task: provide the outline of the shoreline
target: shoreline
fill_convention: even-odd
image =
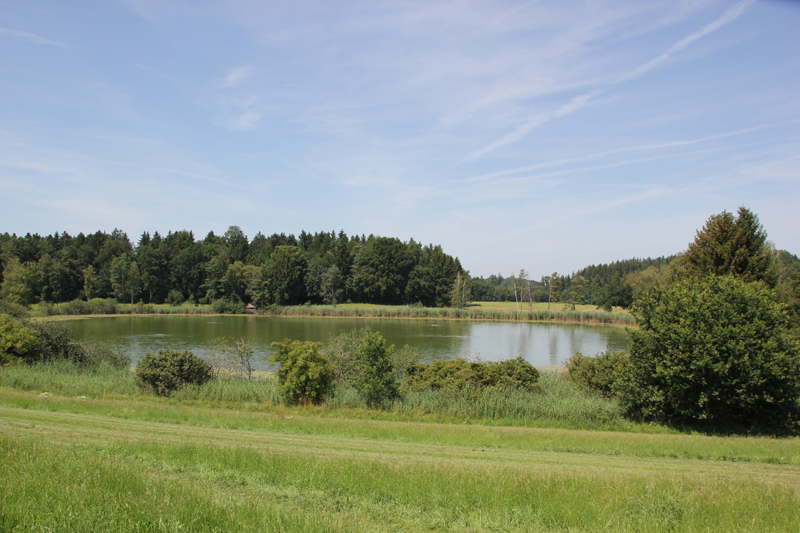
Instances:
[[[313,307],[294,306],[280,308],[273,312],[262,312],[239,314],[225,314],[206,312],[202,309],[188,308],[183,312],[134,312],[83,314],[55,314],[44,316],[31,316],[30,319],[46,321],[80,320],[109,317],[194,316],[269,317],[349,318],[357,319],[428,320],[460,320],[481,322],[536,323],[592,325],[623,327],[638,327],[633,317],[627,313],[611,313],[602,311],[518,311],[438,308],[346,307],[319,306]]]

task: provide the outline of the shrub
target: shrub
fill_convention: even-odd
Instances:
[[[16,318],[24,318],[30,316],[30,313],[26,307],[10,301],[6,300],[0,299],[0,314],[4,314],[9,315]]]
[[[94,298],[89,301],[89,308],[90,314],[117,314],[117,302],[112,298],[106,299],[98,298]]]
[[[96,369],[105,363],[116,369],[125,369],[131,367],[131,360],[129,356],[117,351],[106,345],[99,344],[95,345],[82,345],[85,352],[84,368]]]
[[[643,419],[682,424],[715,431],[766,431],[771,433],[797,429],[797,402],[800,397],[800,347],[787,328],[788,317],[772,291],[760,283],[747,283],[738,278],[709,276],[705,278],[684,280],[667,289],[658,288],[637,302],[634,311],[641,326],[639,330],[630,332],[630,377],[621,383],[620,398],[629,414]]]
[[[629,362],[629,355],[625,352],[608,351],[593,357],[585,356],[578,352],[565,362],[568,379],[583,389],[595,391],[608,399],[616,395],[618,383],[626,374],[626,368]]]
[[[372,407],[394,400],[399,394],[399,388],[395,378],[394,369],[391,358],[394,347],[385,348],[385,340],[378,332],[368,334],[361,344],[356,354],[356,361],[359,371],[352,376],[352,385],[364,398],[367,404]]]
[[[436,390],[445,390],[455,394],[466,389],[479,389],[488,387],[503,386],[508,388],[523,389],[531,391],[536,390],[539,374],[536,368],[520,357],[502,362],[472,362],[459,358],[447,361],[435,361],[430,364],[413,364],[408,366],[405,386],[409,391]]]
[[[211,306],[214,313],[223,314],[244,314],[246,311],[244,302],[236,301],[225,298],[219,298],[213,302]]]
[[[49,322],[31,321],[26,323],[26,327],[32,329],[36,336],[36,343],[33,349],[25,359],[27,363],[63,360],[68,360],[80,365],[87,363],[87,354],[85,349],[80,343],[73,340],[71,329],[67,323],[48,321]]]
[[[356,355],[365,338],[372,332],[368,326],[360,329],[354,329],[335,336],[331,336],[327,346],[324,348],[324,352],[331,362],[333,366],[334,379],[338,387],[351,386],[351,380],[359,371],[358,363]]]
[[[269,362],[273,364],[281,363],[278,372],[278,386],[283,397],[290,403],[319,403],[331,388],[332,382],[332,366],[328,358],[317,350],[322,343],[294,341],[287,339],[283,342],[273,342],[272,346],[277,348],[277,352],[270,357]]]
[[[251,380],[252,374],[252,361],[255,355],[253,347],[242,336],[240,339],[235,341],[231,339],[221,338],[216,339],[215,346],[218,353],[213,356],[205,358],[210,363],[217,376],[223,368],[228,368],[231,366],[240,370],[243,376],[246,374],[247,378]]]
[[[211,379],[212,369],[205,361],[197,357],[190,351],[162,350],[156,355],[148,353],[140,360],[136,368],[136,376],[140,386],[151,388],[156,394],[167,396],[187,384],[201,385]]]
[[[85,301],[76,299],[72,301],[59,305],[58,313],[65,315],[84,315],[91,314],[91,308],[90,303]]]
[[[17,363],[23,361],[35,347],[36,341],[36,337],[33,330],[22,325],[14,320],[8,315],[0,315],[0,366],[4,366]]]
[[[353,377],[361,372],[361,362],[357,356],[360,348],[372,331],[368,326],[360,329],[355,329],[330,337],[328,344],[322,349],[333,365],[334,381],[338,387],[349,387]],[[405,376],[406,369],[410,364],[415,363],[419,360],[419,352],[416,348],[406,345],[398,349],[386,349],[393,369],[395,383],[402,383]]]
[[[183,295],[180,291],[174,290],[170,290],[167,296],[166,301],[169,305],[176,306],[181,305],[184,301]]]

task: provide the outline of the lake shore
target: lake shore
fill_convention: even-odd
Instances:
[[[531,305],[521,305],[518,311],[514,302],[478,302],[465,309],[361,304],[279,306],[243,315],[270,316],[299,316],[356,318],[426,319],[520,322],[540,322],[636,326],[636,319],[626,311],[619,309],[610,312],[596,309],[592,306],[583,305],[569,306],[558,304],[535,303]],[[66,304],[43,307],[33,307],[34,318],[61,319],[77,319],[113,315],[217,315],[209,305],[127,304],[117,304],[103,308],[103,312],[72,314]]]

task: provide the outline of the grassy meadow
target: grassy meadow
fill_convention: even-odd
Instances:
[[[184,389],[169,398],[156,397],[139,390],[130,372],[103,367],[87,373],[62,365],[0,368],[0,531],[471,531],[800,531],[800,438],[714,437],[683,433],[659,426],[636,424],[623,420],[613,402],[585,395],[554,373],[543,373],[540,392],[527,398],[489,397],[474,401],[419,396],[381,411],[369,410],[345,393],[321,406],[289,407],[282,404],[270,380],[227,379]]]

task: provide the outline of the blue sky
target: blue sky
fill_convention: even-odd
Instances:
[[[135,241],[143,231],[193,230],[198,237],[238,224],[251,239],[257,233],[345,230],[348,234],[377,234],[441,245],[476,276],[527,270],[536,278],[624,258],[666,255],[682,251],[711,214],[745,205],[758,214],[776,247],[800,254],[797,216],[800,201],[800,3],[788,1],[465,1],[219,2],[152,0],[104,1],[0,1],[0,232],[90,232],[123,228]]]

